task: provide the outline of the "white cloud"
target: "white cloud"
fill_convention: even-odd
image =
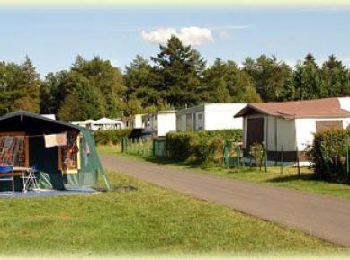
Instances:
[[[213,42],[214,41],[211,30],[207,28],[203,28],[192,26],[193,27],[188,27],[182,28],[179,35],[178,36],[185,44],[198,45],[209,42]]]
[[[155,44],[159,44],[159,43],[163,44],[173,35],[177,35],[176,30],[177,29],[171,28],[159,28],[158,30],[152,31],[146,32],[148,31],[142,31],[141,34],[142,39],[147,42]]]
[[[189,45],[197,46],[205,43],[209,43],[214,41],[212,34],[212,32],[209,28],[192,26],[190,27],[182,27],[179,31],[174,28],[168,27],[170,28],[160,28],[156,30],[152,31],[142,31],[141,36],[144,41],[155,44],[165,44],[168,39],[173,35],[177,36],[181,40],[182,40],[184,44]]]

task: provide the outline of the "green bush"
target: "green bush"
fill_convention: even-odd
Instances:
[[[256,166],[258,166],[261,171],[262,166],[264,162],[264,158],[265,156],[264,152],[264,148],[262,144],[258,143],[254,143],[250,148],[250,156],[252,156],[255,160]]]
[[[171,132],[166,135],[166,148],[168,152],[170,158],[175,160],[178,161],[184,161],[191,156],[192,152],[192,147],[191,143],[195,136],[192,132],[185,132],[182,131],[178,132]]]
[[[95,141],[96,145],[102,145],[111,144],[116,145],[121,143],[121,138],[124,137],[128,137],[131,131],[130,129],[123,129],[121,130],[113,130],[95,131],[94,134]]]
[[[350,145],[350,130],[329,130],[324,132],[315,134],[315,137],[312,146],[309,148],[307,153],[313,163],[315,170],[319,177],[323,179],[330,180],[335,180],[340,178],[349,177],[345,176],[346,168],[346,147]]]
[[[183,131],[171,132],[167,134],[166,139],[167,150],[170,158],[177,161],[183,161],[201,163],[206,163],[215,161],[223,156],[223,144],[224,140],[232,140],[238,142],[240,142],[242,138],[242,130],[219,130],[215,131]]]

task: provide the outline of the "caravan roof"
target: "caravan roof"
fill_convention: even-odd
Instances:
[[[286,119],[303,118],[323,118],[321,117],[329,118],[350,117],[350,111],[345,109],[346,107],[341,104],[348,101],[347,98],[335,98],[328,98],[312,100],[300,101],[287,102],[273,103],[253,103],[249,104],[235,115],[235,117],[240,117],[256,113],[261,113],[270,115]]]

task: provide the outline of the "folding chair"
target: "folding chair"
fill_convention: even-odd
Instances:
[[[12,193],[14,193],[14,181],[13,166],[0,166],[0,182],[7,182],[11,181],[12,183]]]
[[[35,164],[31,166],[30,170],[30,174],[32,178],[33,190],[40,192],[40,182],[39,184],[38,179],[35,175],[38,171],[38,166],[39,165]]]
[[[24,172],[23,177],[22,175],[23,183],[23,192],[27,192],[29,190],[40,192],[40,186],[36,177],[35,174],[37,171],[37,165],[34,165],[30,167],[28,171]]]

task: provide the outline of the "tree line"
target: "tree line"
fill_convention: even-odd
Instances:
[[[312,54],[307,54],[305,58],[292,67],[273,56],[262,55],[255,59],[249,57],[240,65],[231,60],[224,60],[217,58],[212,65],[208,66],[206,61],[198,51],[190,46],[186,46],[174,36],[168,40],[167,44],[159,46],[159,51],[156,55],[146,59],[138,55],[131,62],[123,72],[118,68],[112,66],[111,62],[98,57],[88,60],[79,55],[69,69],[47,74],[43,80],[40,77],[28,56],[22,64],[0,62],[0,114],[21,110],[44,113],[55,113],[60,120],[77,120],[96,119],[103,116],[114,118],[142,112],[153,112],[166,109],[181,108],[207,102],[274,102],[311,99],[329,97],[350,95],[350,70],[332,54],[323,64],[319,66]]]

